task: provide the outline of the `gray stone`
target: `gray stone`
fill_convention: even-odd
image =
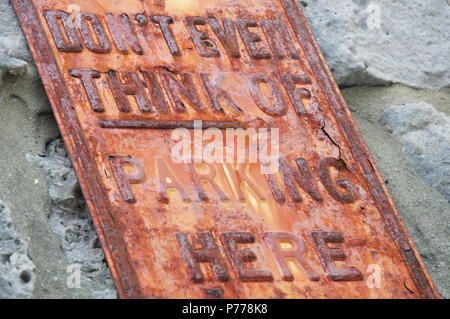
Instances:
[[[29,160],[38,162],[44,170],[48,181],[51,204],[51,210],[48,220],[51,230],[61,239],[61,249],[69,265],[79,265],[81,272],[81,281],[85,284],[94,284],[91,298],[116,298],[116,291],[102,249],[86,204],[81,192],[80,186],[64,145],[60,138],[48,144],[46,156],[26,156]]]
[[[0,90],[0,195],[3,201],[8,203],[17,232],[28,238],[28,252],[36,267],[36,278],[33,296],[43,298],[72,297],[72,291],[66,290],[65,280],[67,265],[61,251],[60,243],[49,227],[48,222],[48,215],[50,211],[50,199],[45,175],[41,167],[26,160],[26,154],[44,154],[46,143],[57,137],[59,133],[53,115],[48,113],[49,106],[40,81],[32,79],[27,75],[22,77],[7,75]]]
[[[416,103],[423,101],[433,105],[439,111],[450,117],[450,89],[446,89],[439,92],[428,90],[416,90],[403,86],[397,85],[389,87],[359,87],[349,88],[342,91],[343,95],[362,134],[374,158],[376,164],[382,176],[396,206],[424,262],[441,294],[445,298],[450,298],[450,229],[449,224],[450,204],[442,194],[431,187],[415,170],[403,152],[403,139],[401,135],[392,134],[393,130],[388,126],[383,126],[381,122],[383,111],[393,105],[405,104],[409,102]]]
[[[337,83],[343,87],[359,85],[380,85],[392,83],[401,83],[413,87],[438,89],[450,86],[450,3],[445,0],[343,0],[339,1],[319,0],[305,0],[300,1],[316,39]]]
[[[450,203],[450,118],[443,113],[439,112],[430,104],[423,102],[418,103],[409,103],[401,105],[394,105],[384,110],[381,124],[392,126],[394,134],[402,135],[403,146],[402,150],[405,156],[410,162],[415,171],[431,186],[442,194]]]
[[[14,9],[9,0],[0,0],[1,23],[0,24],[0,53],[7,54],[8,56],[23,60],[29,62],[33,61],[25,39],[23,32],[21,28]]]
[[[28,66],[32,58],[27,46],[23,33],[20,27],[13,8],[8,0],[0,0],[1,23],[0,24],[0,86],[1,86],[3,77],[7,74],[18,75],[22,75],[27,72]]]
[[[28,255],[28,250],[26,241],[15,231],[12,220],[10,215],[10,211],[0,199],[0,298],[31,298],[33,293],[35,278],[34,271],[35,267]]]
[[[17,75],[24,75],[26,72],[28,64],[27,62],[22,60],[6,56],[7,55],[0,55],[0,86],[2,85],[3,77],[6,74]]]
[[[34,298],[116,298],[116,293],[91,221],[85,205],[74,173],[64,149],[57,147],[62,142],[53,142],[59,134],[50,106],[18,20],[9,0],[0,0],[0,78],[4,80],[0,88],[0,177],[0,193],[12,208],[12,214],[21,233],[25,234],[30,238],[28,251],[36,266]],[[67,283],[70,265],[79,265],[81,269],[81,288],[68,288]]]

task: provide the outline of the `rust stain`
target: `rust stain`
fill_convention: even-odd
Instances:
[[[120,295],[124,298],[438,298],[438,293],[387,192],[370,154],[326,65],[296,0],[250,0],[243,4],[237,0],[160,1],[12,0],[44,83],[63,137],[73,162]],[[170,155],[176,144],[172,135],[176,128],[191,133],[200,119],[205,133],[211,130],[277,128],[280,136],[279,169],[271,174],[262,174],[258,164],[208,163],[176,163]],[[80,12],[68,11],[76,4]]]

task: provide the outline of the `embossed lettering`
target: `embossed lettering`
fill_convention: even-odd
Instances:
[[[71,76],[76,78],[80,78],[84,88],[87,96],[92,108],[96,112],[104,112],[104,106],[98,91],[98,89],[94,79],[100,78],[100,72],[90,69],[71,69],[69,72]]]
[[[341,202],[347,203],[351,203],[355,202],[358,198],[358,193],[356,187],[350,179],[337,178],[333,183],[332,177],[330,173],[330,168],[334,168],[341,172],[346,171],[347,169],[343,161],[332,158],[325,158],[320,160],[319,165],[319,175],[322,182],[325,187],[331,196],[337,200]],[[345,191],[344,193],[340,188],[344,189]],[[339,188],[335,186],[339,186]]]
[[[185,190],[175,175],[165,161],[160,157],[155,158],[157,170],[159,186],[157,198],[159,202],[165,203],[169,203],[169,199],[167,195],[167,189],[172,188],[177,189],[183,201],[187,201],[190,200]]]
[[[281,116],[286,114],[287,110],[287,105],[282,92],[279,86],[275,81],[264,74],[252,74],[249,81],[249,86],[250,94],[253,99],[259,108],[264,112],[269,115],[274,116]],[[260,88],[260,83],[264,83],[268,85],[271,90],[275,104],[274,106],[268,105],[262,95]]]
[[[198,194],[199,199],[202,201],[208,201],[208,196],[207,196],[201,183],[203,181],[208,181],[217,193],[221,201],[225,201],[229,199],[228,198],[214,180],[217,173],[216,169],[215,169],[214,165],[210,164],[205,164],[209,169],[209,174],[199,174],[193,164],[187,164],[188,169],[195,188]]]
[[[257,49],[256,43],[260,42],[262,41],[261,37],[257,34],[250,31],[248,27],[254,27],[252,28],[258,27],[256,20],[252,19],[237,19],[236,22],[243,41],[248,52],[251,57],[257,59],[270,59],[271,57],[269,52],[261,48]]]
[[[309,77],[305,75],[282,75],[283,83],[288,93],[290,99],[292,103],[297,114],[302,115],[307,115],[306,109],[302,100],[304,98],[308,99],[311,98],[311,94],[309,90],[304,88],[297,89],[296,85],[301,84],[311,84],[311,81]]]
[[[274,175],[270,174],[264,174],[265,177],[273,196],[276,201],[276,202],[281,203],[285,202],[285,197],[282,192],[278,184]]]
[[[194,43],[200,55],[204,57],[220,57],[220,51],[216,48],[213,40],[204,32],[198,30],[197,25],[206,25],[206,19],[201,17],[186,17],[186,22]]]
[[[209,80],[209,73],[200,73],[201,78],[204,86],[209,98],[211,106],[214,111],[218,111],[223,113],[224,111],[220,105],[219,99],[221,99],[227,102],[230,107],[235,111],[242,112],[242,110],[231,97],[228,92],[224,90],[221,86],[221,77],[217,77],[214,84]]]
[[[143,181],[145,177],[145,170],[141,162],[134,158],[130,156],[119,156],[113,155],[108,157],[112,166],[113,175],[121,193],[123,200],[129,203],[135,203],[136,200],[131,190],[130,184],[134,184],[139,183]],[[133,165],[135,172],[133,173],[127,173],[123,170],[125,165]]]
[[[282,274],[282,279],[286,281],[293,281],[294,277],[289,268],[287,264],[287,259],[292,259],[297,261],[301,266],[306,273],[309,279],[313,281],[318,281],[319,277],[313,270],[306,260],[303,257],[305,250],[304,244],[301,238],[290,233],[286,232],[266,232],[265,235],[265,240],[275,257],[280,267]],[[292,244],[294,248],[290,249],[282,249],[279,242],[288,242]]]
[[[140,44],[137,36],[135,30],[134,26],[127,14],[119,14],[120,23],[113,14],[107,12],[106,18],[114,43],[118,51],[123,54],[129,54],[127,44],[135,53],[139,55],[143,55],[143,50]]]
[[[302,199],[299,193],[295,184],[296,183],[304,190],[313,198],[317,201],[321,202],[323,200],[321,196],[315,181],[308,164],[305,159],[299,157],[296,161],[299,171],[295,170],[284,158],[280,158],[280,168],[281,174],[291,197],[294,202],[301,202]]]
[[[229,275],[212,235],[210,232],[201,232],[198,234],[202,247],[199,249],[193,249],[192,245],[190,244],[186,234],[182,233],[176,233],[176,237],[181,248],[181,252],[184,260],[186,262],[190,275],[192,281],[196,283],[204,282],[205,278],[200,269],[199,263],[211,263],[211,268],[217,280],[224,282],[228,281]]]
[[[196,109],[194,110],[201,112],[205,110],[196,89],[192,74],[187,72],[182,74],[182,82],[173,74],[169,72],[164,71],[160,73],[164,81],[166,90],[173,100],[175,111],[181,113],[185,112],[185,106],[183,101],[187,102]]]
[[[244,181],[258,197],[261,200],[265,200],[265,196],[260,190],[252,179],[248,176],[246,172],[246,168],[247,164],[245,163],[237,164],[237,170],[235,170],[232,164],[226,163],[225,166],[231,179],[239,200],[245,200],[244,194],[242,190],[242,182]]]
[[[259,22],[261,25],[267,39],[269,43],[271,50],[276,58],[283,59],[285,56],[284,50],[292,59],[297,59],[299,58],[290,36],[284,23],[279,19],[273,20],[266,20],[264,19]]]
[[[107,36],[100,20],[95,14],[86,12],[81,13],[80,31],[83,40],[87,48],[91,51],[95,53],[100,53],[102,54],[112,52],[111,44]],[[95,36],[91,33],[91,29],[88,25],[89,22],[92,26],[92,30]]]
[[[56,45],[57,49],[62,52],[69,53],[77,53],[83,50],[80,39],[77,32],[75,28],[68,27],[67,22],[69,20],[69,16],[66,12],[60,11],[45,11],[44,14]],[[67,37],[68,43],[66,39],[64,32]],[[62,25],[63,29],[60,29]]]
[[[126,71],[121,73],[124,83],[120,80],[116,72],[111,70],[112,71],[107,72],[109,81],[113,95],[120,111],[123,112],[131,112],[131,107],[128,98],[129,95],[134,96],[139,107],[141,111],[146,112],[152,112],[150,105],[144,90],[143,83],[140,79],[136,72],[132,71]]]
[[[158,81],[155,73],[151,71],[143,71],[144,76],[148,84],[153,105],[156,106],[157,110],[162,114],[166,114],[170,113],[170,111],[160,84]]]
[[[226,232],[220,234],[220,238],[230,260],[233,264],[241,280],[245,282],[260,282],[273,281],[273,277],[269,270],[263,270],[249,269],[246,267],[246,263],[254,262],[258,259],[253,251],[246,249],[239,249],[237,244],[251,244],[255,242],[255,238],[253,234],[249,232]]]
[[[238,42],[237,38],[235,25],[233,20],[227,18],[223,19],[223,29],[220,25],[216,18],[210,17],[208,20],[210,26],[215,33],[217,37],[225,48],[229,55],[234,58],[240,58],[241,56],[239,50]]]
[[[354,267],[348,268],[337,268],[334,261],[344,261],[347,257],[343,250],[335,248],[329,248],[327,244],[330,243],[344,243],[344,237],[342,233],[338,232],[314,231],[311,234],[314,241],[318,249],[321,262],[328,276],[335,281],[358,281],[363,280],[363,276],[361,272]]]
[[[159,25],[171,53],[175,56],[181,56],[181,52],[178,46],[174,36],[170,27],[170,24],[173,24],[173,20],[170,16],[158,15],[153,15],[152,17],[151,15],[151,20]]]

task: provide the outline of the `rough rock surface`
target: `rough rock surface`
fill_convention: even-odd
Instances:
[[[424,101],[433,105],[438,111],[450,116],[450,90],[419,90],[397,85],[384,87],[377,86],[398,82],[417,88],[440,88],[449,86],[450,41],[449,2],[444,0],[390,0],[350,1],[302,0],[302,4],[317,40],[340,87],[361,86],[342,90],[346,99],[373,155],[396,205],[435,282],[443,297],[450,298],[450,257],[448,217],[450,204],[440,193],[428,185],[416,171],[413,159],[405,160],[403,135],[392,134],[392,130],[380,123],[383,110],[391,106]],[[58,138],[59,132],[21,29],[9,0],[0,0],[0,77],[3,81],[0,87],[0,197],[8,204],[14,225],[14,236],[28,239],[28,255],[36,267],[30,281],[34,281],[34,288],[27,293],[35,298],[92,298],[115,297],[115,292],[104,264],[94,231],[71,166]],[[69,265],[79,265],[81,269],[81,288],[70,289],[67,285]],[[0,295],[15,296],[1,285],[3,269],[0,265]],[[373,4],[380,6],[380,29],[376,25]],[[0,209],[0,234],[4,233],[1,219],[5,210]],[[20,250],[26,257],[25,241],[21,240]]]
[[[450,203],[450,118],[443,113],[439,112],[430,104],[423,102],[418,103],[411,103],[400,105],[394,105],[384,110],[381,124],[392,126],[394,134],[402,135],[403,147],[403,153],[419,176],[423,179],[431,186],[442,194]]]
[[[413,87],[438,89],[450,86],[450,3],[446,0],[342,0],[338,1],[320,0],[301,0],[303,9],[322,52],[338,84],[345,87],[359,85],[379,85],[391,83],[402,83]]]
[[[450,298],[450,240],[450,202],[439,192],[426,183],[416,171],[411,161],[405,158],[403,151],[403,139],[401,135],[393,134],[392,128],[382,125],[382,116],[384,110],[394,105],[425,102],[434,106],[438,111],[450,116],[450,89],[446,89],[439,92],[428,90],[416,90],[404,86],[397,85],[388,87],[355,87],[342,90],[343,95],[362,134],[371,152],[395,204],[437,287],[444,298]],[[441,150],[434,150],[435,154]]]
[[[48,219],[51,230],[61,239],[61,249],[69,265],[77,265],[81,272],[81,281],[85,285],[97,284],[95,288],[91,287],[94,298],[115,298],[117,294],[98,238],[86,204],[82,195],[79,183],[61,138],[48,144],[46,156],[26,156],[29,160],[38,162],[44,170],[48,181],[51,204],[51,211]]]
[[[116,298],[116,292],[105,265],[103,254],[98,245],[94,229],[86,212],[83,199],[73,171],[63,149],[56,147],[60,142],[50,143],[58,138],[59,132],[47,98],[13,8],[8,0],[0,0],[0,71],[3,81],[0,86],[0,196],[8,205],[18,233],[30,239],[28,243],[28,253],[35,265],[34,290],[29,293],[35,298]],[[70,288],[67,284],[74,267],[80,267],[81,273],[80,288]],[[0,284],[0,295],[9,294]]]
[[[35,266],[28,256],[27,245],[25,241],[14,229],[9,210],[0,199],[0,298],[31,298],[33,293],[35,278],[34,270]]]
[[[21,29],[17,29],[18,24],[15,18],[15,14],[13,9],[8,0],[2,0],[0,3],[0,11],[2,19],[0,25],[0,87],[2,83],[3,76],[7,74],[16,75],[24,75],[29,65],[27,61],[30,61],[31,57],[28,49]]]

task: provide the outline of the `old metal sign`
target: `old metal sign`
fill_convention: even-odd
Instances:
[[[120,296],[127,298],[431,298],[439,296],[390,198],[370,155],[326,66],[296,0],[153,0],[101,1],[79,0],[13,0],[86,198]]]

